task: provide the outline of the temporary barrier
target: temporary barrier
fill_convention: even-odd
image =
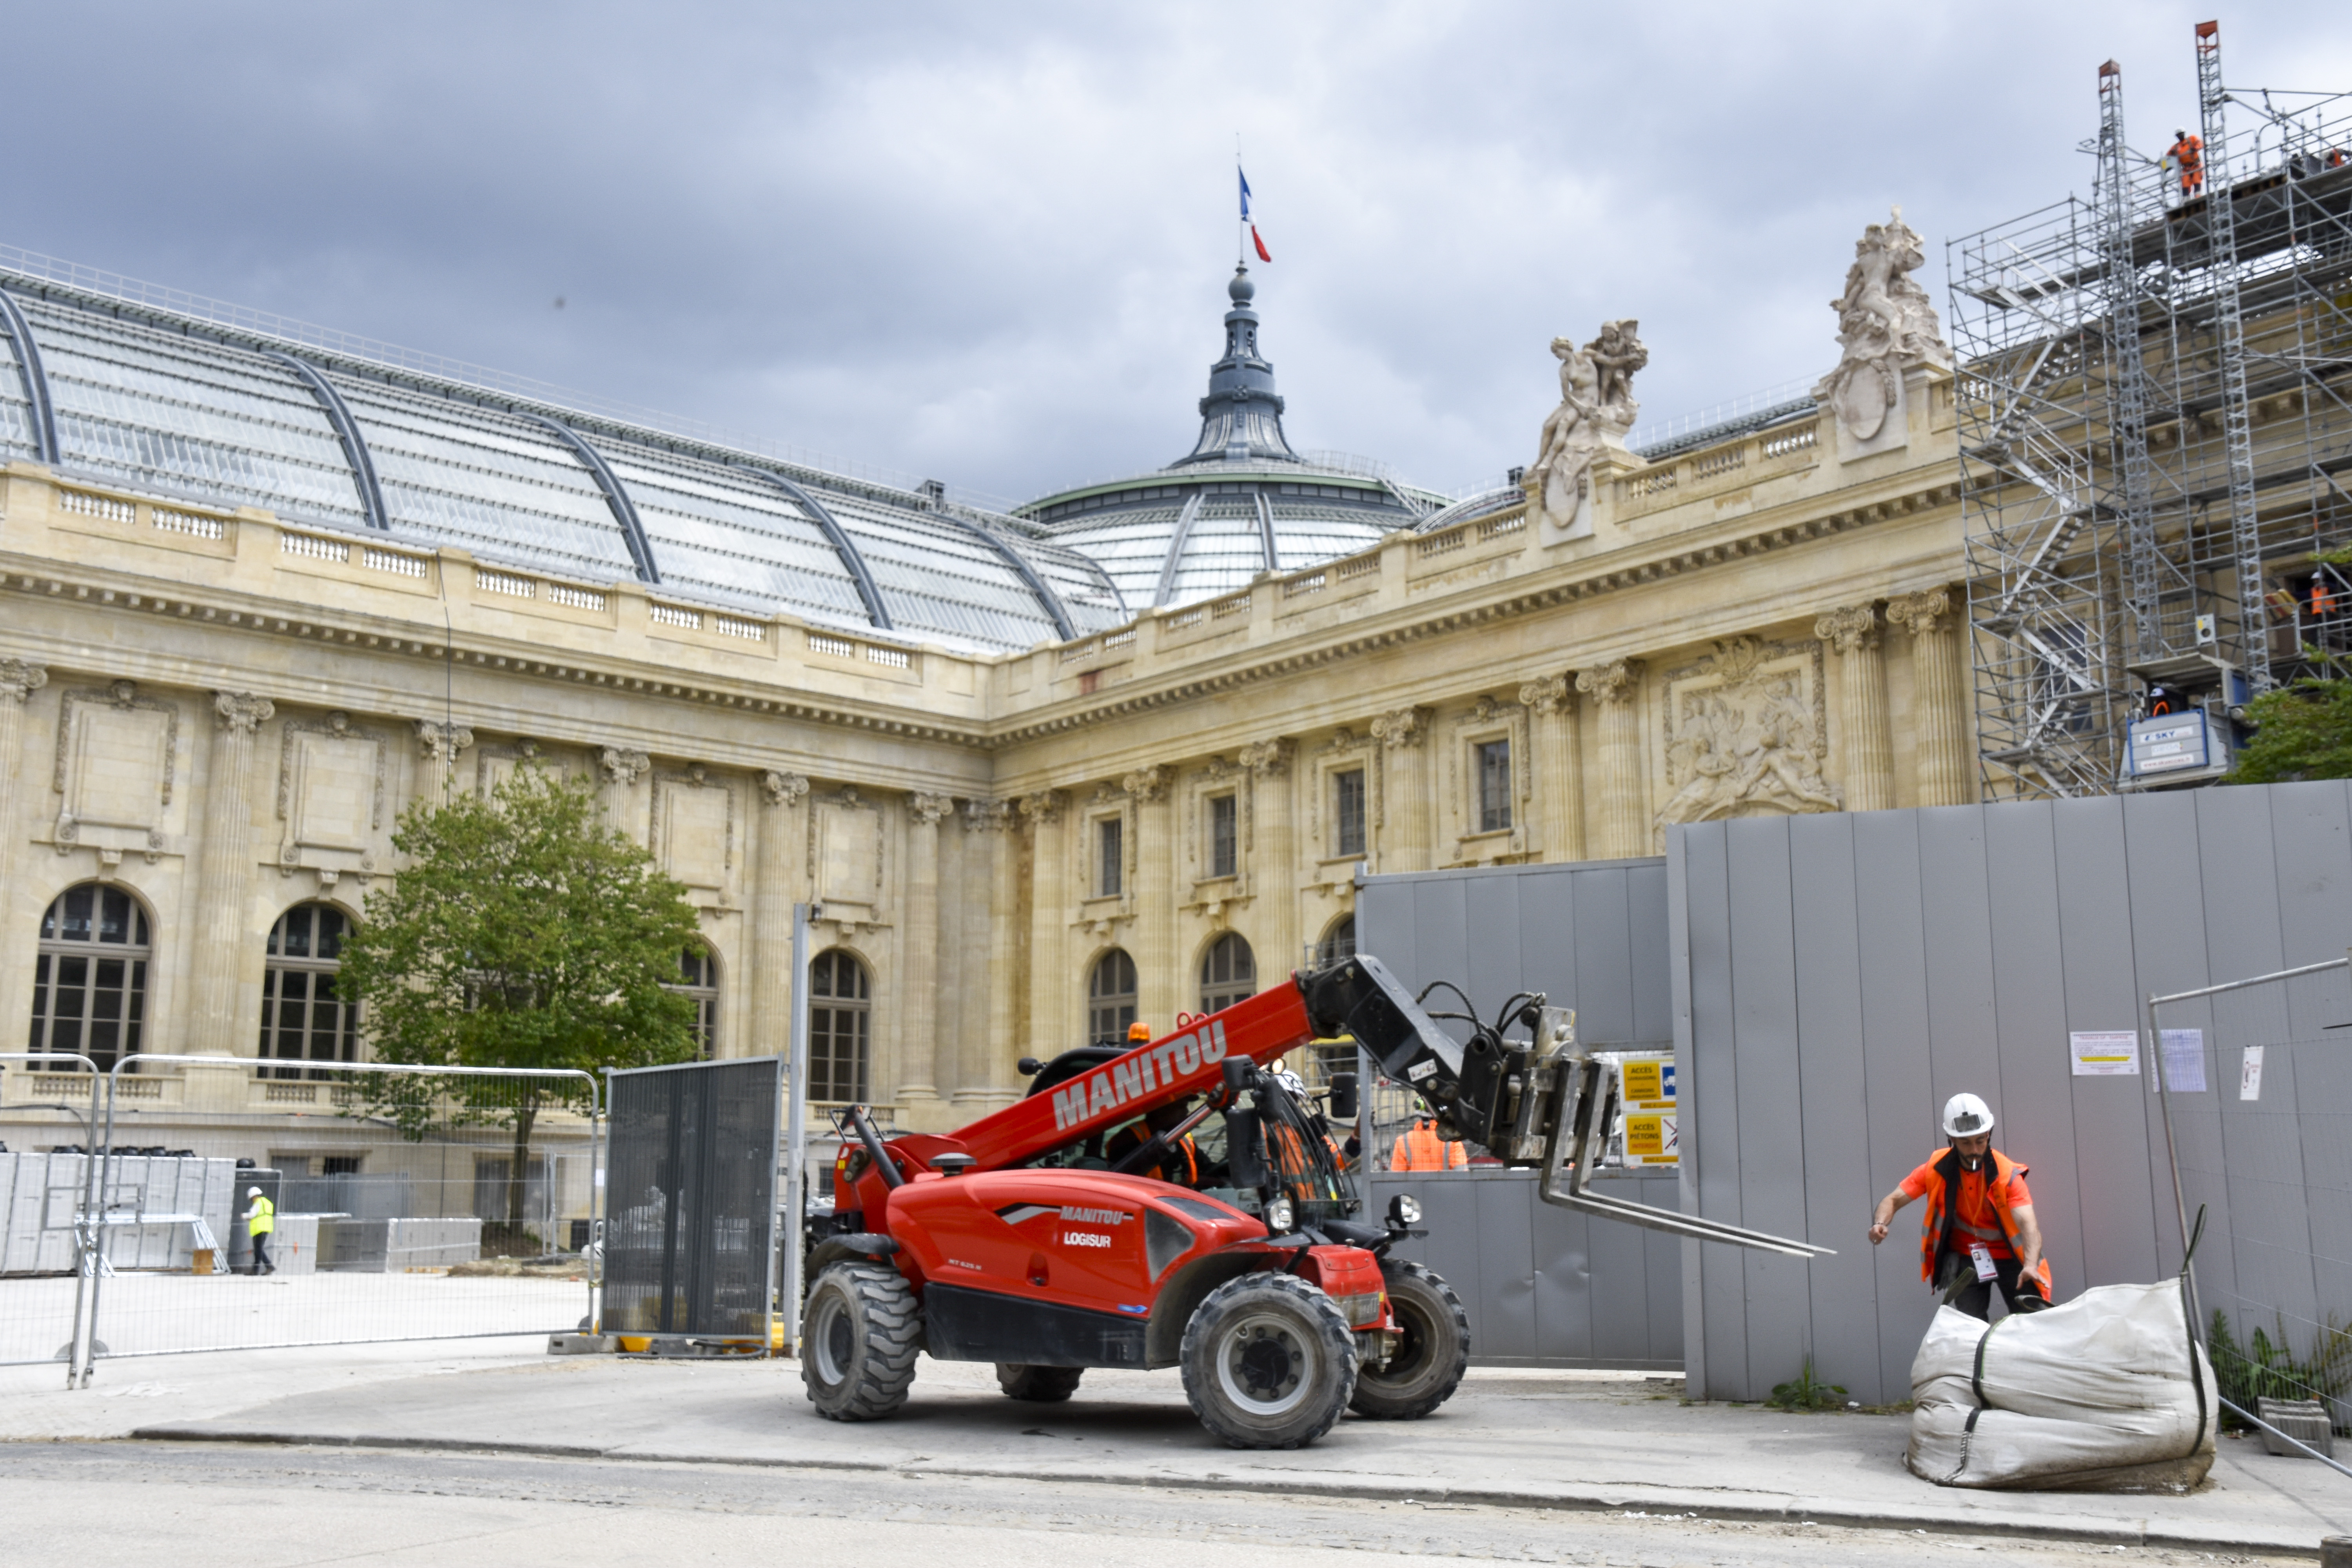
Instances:
[[[751,1341],[768,1345],[776,1291],[778,1181],[782,1120],[783,1058],[767,1058],[608,1071],[611,1152],[604,1241],[604,1332],[633,1337]]]
[[[2272,1443],[2352,1473],[2345,1465],[2262,1413],[2263,1401],[2312,1403],[2336,1434],[2352,1434],[2352,970],[2341,959],[2149,999],[2146,1038],[2153,1041],[2151,1087],[2161,1089],[2173,1190],[2163,1194],[2185,1246],[2203,1220],[2191,1267],[2193,1299],[2226,1415],[2234,1426],[2261,1427]]]
[[[69,1052],[0,1053],[0,1071],[34,1071],[36,1091],[58,1096],[52,1109],[79,1121],[80,1135],[75,1151],[0,1153],[0,1365],[64,1361],[69,1387],[83,1356],[78,1338],[84,1318],[91,1232],[83,1221],[91,1205],[93,1172],[84,1152],[96,1145],[101,1079],[92,1058]]]
[[[123,1057],[106,1076],[91,1194],[83,1215],[92,1250],[80,1381],[95,1361],[195,1351],[572,1331],[594,1319],[592,1272],[577,1250],[593,1212],[601,1128],[599,1085],[587,1072],[334,1064],[146,1054]],[[209,1159],[131,1153],[142,1117],[161,1111]],[[257,1187],[271,1210],[268,1231],[255,1235]]]

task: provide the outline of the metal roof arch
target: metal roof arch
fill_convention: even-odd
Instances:
[[[558,420],[535,413],[525,416],[560,437],[591,472],[620,527],[642,582],[659,586],[661,580],[649,542],[625,489],[601,456],[580,434]]]
[[[1007,540],[977,521],[961,517],[942,509],[937,513],[984,542],[1021,578],[1040,605],[1064,641],[1075,641],[1079,635],[1060,597],[1029,563]]]
[[[292,354],[265,350],[265,356],[289,368],[302,380],[327,416],[345,452],[353,473],[367,526],[381,531],[392,531],[371,454],[356,423],[339,394],[317,369]]]
[[[1164,607],[1173,595],[1186,544],[1207,492],[1205,488],[1194,488],[1188,494],[1172,531],[1152,602],[1154,608]]]
[[[825,536],[852,578],[874,627],[885,631],[896,630],[877,584],[859,552],[835,518],[803,487],[774,470],[738,463],[736,467],[773,484],[808,513]]]
[[[33,416],[35,444],[41,462],[55,467],[60,460],[52,404],[39,351],[23,311],[6,289],[0,289],[0,331],[5,331],[16,344],[17,365]]]

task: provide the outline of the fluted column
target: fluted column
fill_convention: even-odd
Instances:
[[[608,746],[602,751],[600,761],[604,783],[604,810],[607,826],[640,838],[644,837],[628,809],[631,790],[650,769],[650,759],[645,752]]]
[[[793,906],[803,900],[807,836],[803,805],[811,787],[808,779],[796,773],[769,771],[759,778],[763,805],[758,824],[756,880],[752,900],[751,975],[748,989],[753,1006],[743,1037],[751,1056],[787,1055],[791,1048],[791,1025],[794,989],[801,980],[793,972]]]
[[[206,790],[198,880],[201,934],[194,969],[186,1048],[193,1053],[244,1054],[236,1015],[247,949],[247,897],[254,857],[252,835],[255,733],[275,712],[269,700],[244,691],[214,693],[215,721]]]
[[[1156,764],[1125,775],[1121,785],[1135,803],[1137,881],[1130,955],[1138,965],[1138,1016],[1159,1036],[1169,1032],[1181,1002],[1175,950],[1174,869],[1177,849],[1170,804],[1171,769]]]
[[[1970,706],[1961,669],[1958,639],[1951,620],[1951,601],[1947,590],[1936,589],[1890,599],[1885,612],[1889,622],[1905,627],[1911,634],[1916,770],[1919,805],[1967,805],[1976,800],[1976,771],[1971,739]]]
[[[1371,721],[1370,732],[1381,743],[1381,793],[1378,820],[1377,865],[1382,873],[1430,869],[1431,792],[1427,762],[1428,709],[1408,708],[1383,714]]]
[[[1641,740],[1638,699],[1642,687],[1642,661],[1622,658],[1578,673],[1576,690],[1593,699],[1599,706],[1600,833],[1596,852],[1601,858],[1632,858],[1652,852],[1651,835],[1643,809]]]
[[[43,667],[20,658],[0,659],[0,889],[16,891],[16,847],[29,836],[15,814],[21,808],[17,785],[23,750],[24,710],[31,693],[47,684],[48,671]],[[6,1010],[3,1016],[21,1020],[26,1015],[16,973],[0,973],[0,1007]],[[29,964],[21,977],[27,983],[31,979]]]
[[[1585,845],[1580,767],[1572,686],[1563,673],[1525,683],[1518,690],[1519,701],[1531,710],[1536,791],[1541,823],[1541,858],[1548,861],[1575,861],[1584,858]]]
[[[952,1098],[957,1104],[982,1107],[1011,1100],[1012,1063],[1022,1053],[1013,1048],[1014,941],[1012,926],[1018,905],[1009,803],[974,800],[965,805],[967,867],[984,879],[987,915],[984,1005],[967,1010],[967,1027],[960,1033],[965,1055]]]
[[[1074,913],[1072,892],[1066,872],[1067,860],[1065,798],[1060,791],[1045,790],[1022,797],[1018,808],[1032,845],[1028,982],[1030,1039],[1019,1042],[1021,1051],[1047,1058],[1085,1041],[1072,1016],[1073,986],[1065,970],[1066,936]]]
[[[1879,632],[1874,610],[1868,604],[1829,611],[1817,617],[1814,635],[1835,649],[1839,661],[1844,745],[1844,805],[1850,811],[1889,809],[1895,805],[1892,750]]]
[[[904,981],[898,1004],[903,1016],[903,1078],[897,1098],[902,1102],[937,1100],[942,1071],[953,1071],[952,1049],[942,1047],[936,1025],[939,1005],[940,883],[939,823],[953,810],[953,802],[943,795],[916,794],[908,802],[905,928],[901,947]]]
[[[1259,960],[1262,984],[1269,984],[1301,965],[1302,956],[1297,921],[1299,879],[1296,863],[1290,769],[1296,743],[1286,738],[1248,744],[1238,752],[1238,762],[1253,774],[1252,812],[1254,836],[1247,883],[1259,915],[1258,934],[1266,950]]]
[[[475,743],[469,728],[451,722],[417,720],[414,723],[422,763],[415,781],[415,798],[439,805],[447,803],[459,754]]]

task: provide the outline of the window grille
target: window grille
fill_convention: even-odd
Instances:
[[[809,1099],[824,1103],[864,1103],[868,1100],[871,1014],[870,988],[867,972],[854,953],[830,949],[813,961],[811,977]]]
[[[68,889],[48,907],[39,929],[28,1050],[87,1055],[103,1071],[141,1047],[148,964],[152,952],[145,909],[120,888],[87,883]]]
[[[1476,747],[1478,831],[1482,833],[1507,831],[1513,826],[1510,795],[1510,757],[1507,739],[1480,742]]]
[[[681,952],[679,982],[666,988],[685,996],[695,1005],[694,1034],[702,1060],[713,1059],[717,1054],[717,1030],[719,987],[716,961],[708,950],[697,944]]]
[[[1335,856],[1358,857],[1366,854],[1366,774],[1362,769],[1349,769],[1332,774],[1334,793]]]
[[[355,1062],[358,1008],[341,998],[337,990],[341,947],[352,930],[348,915],[331,905],[312,902],[296,905],[283,913],[271,930],[267,943],[258,1056],[276,1064]],[[262,1068],[264,1078],[298,1080],[307,1075],[300,1065],[273,1065]],[[337,1075],[312,1068],[308,1077],[332,1080]]]
[[[1247,942],[1238,932],[1227,931],[1219,936],[1204,956],[1202,968],[1202,1013],[1213,1013],[1255,994],[1255,956]]]
[[[1237,803],[1234,795],[1213,796],[1208,802],[1211,874],[1212,878],[1228,878],[1237,875]]]
[[[1098,820],[1097,824],[1097,858],[1095,892],[1097,897],[1116,897],[1123,891],[1123,818],[1111,817]]]
[[[1124,950],[1112,949],[1096,962],[1088,981],[1088,1039],[1089,1043],[1124,1044],[1128,1028],[1138,1017],[1139,973],[1131,957]]]

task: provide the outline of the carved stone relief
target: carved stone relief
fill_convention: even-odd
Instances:
[[[1647,364],[1647,351],[1637,337],[1638,321],[1628,319],[1603,322],[1597,339],[1580,347],[1569,338],[1555,338],[1550,350],[1559,361],[1560,403],[1545,421],[1539,436],[1538,458],[1526,471],[1522,482],[1549,542],[1591,534],[1591,468],[1603,447],[1623,447],[1624,437],[1638,417],[1639,405],[1633,397],[1633,375]]]
[[[160,856],[175,780],[180,710],[174,702],[140,696],[133,681],[120,680],[102,689],[68,689],[61,699],[53,786],[63,798],[54,832],[55,847],[63,855],[78,845],[94,847],[117,859],[124,849],[137,849],[152,861]]]
[[[876,804],[863,799],[854,786],[845,786],[833,795],[814,798],[810,816],[810,878],[817,900],[824,906],[826,918],[843,922],[845,929],[882,922],[887,846],[880,810]]]
[[[470,729],[457,724],[420,719],[413,721],[421,759],[443,770],[453,767],[458,753],[474,746],[475,741]]]
[[[683,772],[654,773],[649,807],[647,845],[666,873],[685,884],[701,907],[724,906],[734,883],[735,794],[732,784],[711,776],[703,763],[691,763]]]
[[[1941,336],[1939,320],[1929,294],[1911,276],[1926,260],[1923,237],[1904,222],[1898,206],[1886,225],[1870,224],[1861,237],[1841,297],[1830,303],[1839,319],[1840,365],[1813,388],[1816,400],[1832,411],[1838,426],[1842,456],[1850,458],[1903,447],[1908,439],[1903,372],[1916,366],[1951,367],[1952,352]]]
[[[1799,814],[1840,809],[1840,796],[1822,777],[1821,765],[1827,748],[1822,647],[1738,637],[1717,644],[1714,655],[1665,674],[1664,734],[1669,796],[1656,815],[1657,825],[1748,816]]]
[[[49,673],[46,668],[20,658],[0,658],[0,699],[11,699],[21,705],[27,700],[31,692],[47,686]]]
[[[476,789],[486,799],[519,768],[527,764],[540,768],[560,778],[568,776],[572,771],[565,759],[550,755],[536,740],[520,737],[512,742],[487,746],[477,752]]]
[[[355,725],[347,713],[337,710],[318,721],[289,720],[283,727],[276,815],[284,825],[278,858],[282,876],[307,866],[319,871],[329,885],[342,873],[354,873],[363,880],[383,864],[385,793],[391,742],[389,734]]]

